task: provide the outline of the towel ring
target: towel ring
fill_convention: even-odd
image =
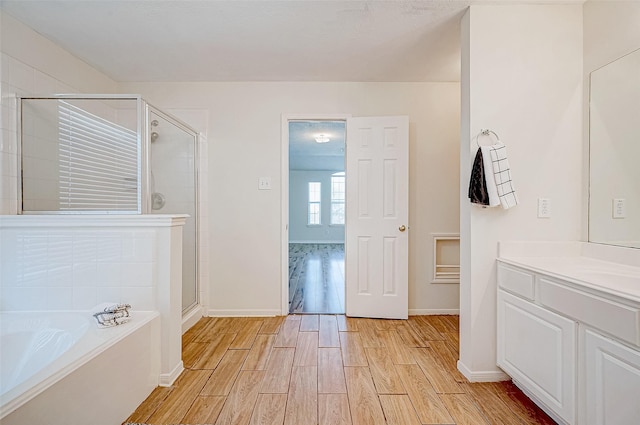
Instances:
[[[479,141],[479,137],[482,136],[490,136],[492,133],[496,138],[498,143],[499,141],[500,143],[500,139],[498,135],[494,131],[487,129],[482,129],[475,137],[476,143],[479,148],[480,146]]]

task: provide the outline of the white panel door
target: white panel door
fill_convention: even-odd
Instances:
[[[346,164],[346,223],[345,248],[346,312],[348,316],[382,318],[407,319],[408,313],[408,116],[392,117],[360,117],[347,119]]]
[[[585,389],[586,401],[583,406],[586,411],[584,415],[587,425],[624,425],[640,423],[640,404],[638,400],[640,392],[640,351],[631,349],[608,338],[602,336],[590,330],[585,330],[586,376],[582,382]]]

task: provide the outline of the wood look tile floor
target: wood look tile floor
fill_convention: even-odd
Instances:
[[[494,425],[556,424],[511,383],[469,383],[456,369],[458,354],[458,316],[412,316],[407,320],[389,320],[350,318],[340,315],[291,315],[286,317],[258,318],[204,318],[183,335],[183,358],[185,370],[172,387],[156,389],[126,421],[151,424],[324,425],[423,425],[429,424]]]
[[[289,313],[341,314],[345,312],[344,246],[344,244],[312,244],[290,243],[289,248]]]

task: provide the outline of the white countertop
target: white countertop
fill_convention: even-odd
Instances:
[[[539,273],[565,280],[569,282],[636,302],[640,302],[640,267],[596,259],[591,257],[577,255],[570,256],[502,256],[497,259],[504,263],[526,268]]]

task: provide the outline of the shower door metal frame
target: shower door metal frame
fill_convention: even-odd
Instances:
[[[194,140],[194,199],[195,249],[195,269],[196,298],[195,303],[183,310],[184,314],[200,305],[200,283],[199,279],[200,259],[199,209],[199,134],[187,124],[175,117],[146,102],[141,95],[133,94],[57,94],[47,95],[17,96],[17,157],[20,162],[17,183],[17,214],[30,214],[34,215],[57,214],[151,214],[150,173],[151,169],[150,156],[150,135],[149,128],[150,122],[149,118],[151,111],[192,136]],[[137,161],[137,176],[139,183],[137,189],[137,211],[28,211],[23,211],[22,188],[22,100],[63,100],[132,100],[136,102],[136,127],[138,152]]]
[[[144,185],[142,205],[143,214],[152,214],[152,208],[151,189],[150,185],[151,179],[151,143],[149,127],[151,122],[149,114],[153,113],[164,119],[192,136],[194,140],[194,211],[195,239],[195,270],[196,298],[194,303],[182,310],[183,315],[200,305],[200,283],[199,279],[200,263],[199,207],[199,141],[198,132],[184,122],[170,114],[166,113],[142,99],[141,101],[144,105],[144,119],[138,122],[142,124],[143,140],[147,141],[142,145],[143,149],[142,154],[144,175],[142,181]]]
[[[147,132],[143,125],[143,121],[145,121],[143,104],[147,104],[140,95],[132,94],[57,94],[51,95],[17,96],[17,156],[19,163],[19,170],[17,181],[18,186],[17,191],[17,212],[20,216],[22,214],[37,215],[53,215],[57,214],[61,215],[84,214],[144,214],[143,189],[147,185],[146,178],[142,171],[145,167],[144,152],[146,149],[145,144],[141,142],[146,139]],[[136,101],[136,127],[138,152],[137,163],[137,178],[140,183],[137,188],[137,211],[87,211],[23,211],[22,174],[23,167],[22,148],[22,100],[63,100],[65,99],[70,100],[132,100]]]

